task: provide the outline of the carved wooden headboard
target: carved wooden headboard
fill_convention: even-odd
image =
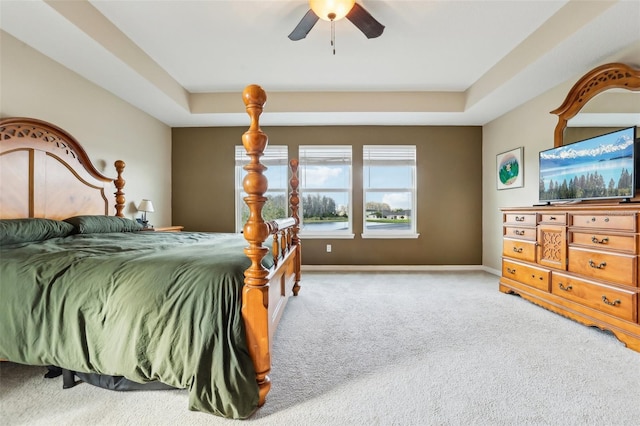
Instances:
[[[45,121],[28,118],[0,118],[0,218],[5,219],[37,217],[41,218],[62,219],[82,214],[123,216],[122,212],[125,202],[123,188],[125,183],[121,175],[126,163],[116,160],[117,179],[113,179],[102,175],[91,162],[87,154],[78,141],[65,131]],[[116,187],[115,198],[107,197],[106,192],[112,189]]]

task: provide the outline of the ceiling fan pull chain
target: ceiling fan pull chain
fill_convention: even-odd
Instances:
[[[331,45],[333,49],[333,55],[335,55],[335,21],[333,20],[331,20]]]

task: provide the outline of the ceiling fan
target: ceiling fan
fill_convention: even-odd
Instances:
[[[345,17],[349,20],[368,38],[374,38],[378,37],[383,33],[385,26],[381,24],[374,18],[361,6],[353,0],[309,0],[310,8],[288,37],[291,40],[296,41],[304,39],[319,19],[332,22],[332,47],[334,44],[334,22]]]

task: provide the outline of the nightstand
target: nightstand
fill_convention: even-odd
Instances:
[[[184,226],[170,226],[166,227],[159,227],[155,228],[155,231],[162,232],[180,232],[183,230]]]
[[[166,232],[180,232],[183,230],[184,226],[169,226],[167,227],[146,228],[142,229],[142,231],[147,231]]]

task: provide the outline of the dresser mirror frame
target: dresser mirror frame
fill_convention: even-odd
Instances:
[[[605,91],[613,89],[622,89],[632,91],[640,91],[640,68],[635,68],[629,65],[622,63],[608,63],[595,68],[584,75],[581,79],[577,81],[568,94],[561,106],[550,113],[558,115],[558,122],[555,129],[554,136],[554,147],[558,147],[564,145],[564,134],[569,120],[577,115],[587,102],[597,95]]]

